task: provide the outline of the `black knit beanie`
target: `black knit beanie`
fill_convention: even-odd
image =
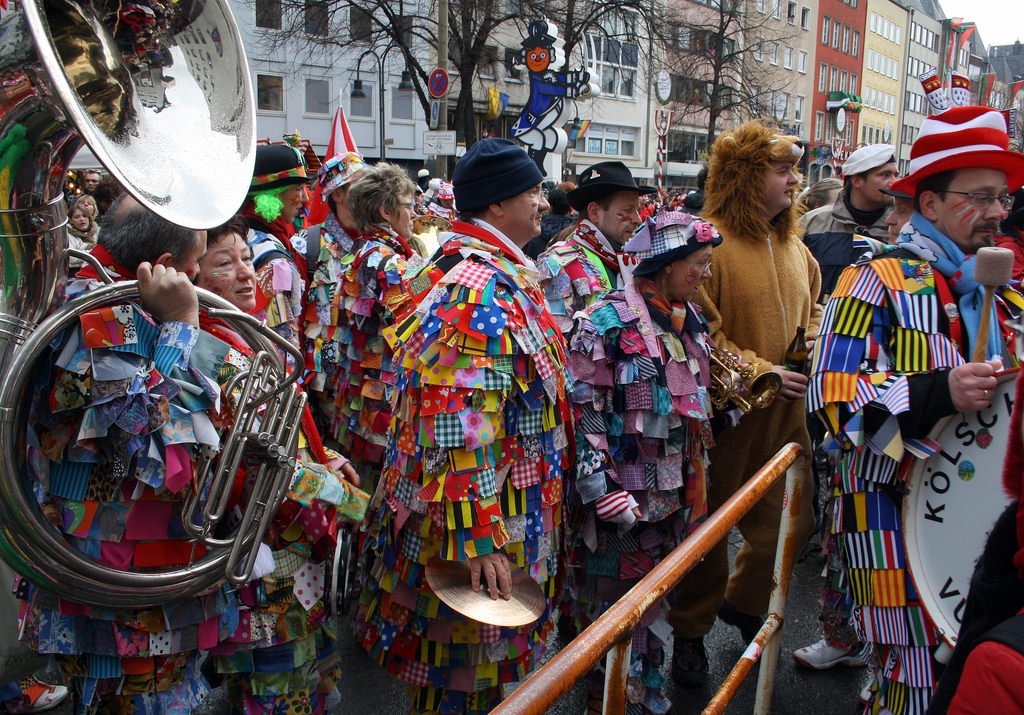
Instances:
[[[485,208],[491,204],[516,196],[540,184],[544,177],[526,151],[510,140],[498,138],[490,138],[476,142],[458,162],[452,179],[456,205],[460,211],[472,211]]]

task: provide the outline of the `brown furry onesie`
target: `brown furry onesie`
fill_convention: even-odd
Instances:
[[[708,320],[712,336],[719,346],[740,355],[743,363],[753,362],[765,369],[784,363],[784,354],[799,325],[806,326],[809,339],[817,335],[822,307],[815,302],[821,286],[818,264],[797,235],[797,208],[794,204],[770,220],[763,213],[766,176],[772,161],[796,161],[803,154],[796,137],[782,135],[758,122],[750,122],[716,140],[711,158],[702,217],[714,224],[725,240],[713,253],[713,271],[697,300]],[[730,579],[726,540],[722,541],[680,585],[670,617],[676,638],[698,638],[709,632],[724,597],[742,613],[762,615],[768,606],[784,485],[781,479],[739,524],[745,542],[736,559],[736,569]],[[717,446],[711,450],[709,509],[717,509],[788,441],[799,442],[810,455],[804,400],[788,402],[777,399],[771,407],[744,415],[737,426],[727,428],[716,437]],[[810,471],[805,469],[805,494],[799,524],[804,539],[813,528]]]

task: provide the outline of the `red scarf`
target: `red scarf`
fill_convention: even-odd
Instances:
[[[414,252],[404,239],[398,234],[382,228],[376,228],[366,235],[366,239],[376,240],[390,248],[405,259],[411,258]]]
[[[616,254],[609,251],[599,240],[595,228],[581,220],[577,227],[574,231],[570,240],[574,241],[595,253],[611,272],[613,276],[619,274],[620,268]],[[610,288],[615,289],[614,284]]]
[[[519,258],[511,254],[503,242],[496,236],[482,227],[468,222],[455,221],[451,230],[457,234],[464,234],[480,240],[486,243],[517,265],[524,265]],[[459,240],[455,239],[445,243],[442,247],[443,252],[447,255],[457,252],[462,246]]]
[[[101,245],[96,245],[90,252],[107,271],[111,278],[125,280],[133,280],[137,277],[134,270],[130,270],[122,265]],[[85,263],[81,269],[76,273],[76,278],[83,279],[101,280],[99,275],[89,263]]]

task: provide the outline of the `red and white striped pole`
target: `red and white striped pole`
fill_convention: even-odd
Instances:
[[[657,161],[657,188],[659,196],[664,196],[664,191],[663,187],[664,185],[664,156],[665,136],[660,134],[658,138]]]
[[[658,147],[657,162],[658,166],[657,175],[657,188],[659,196],[664,196],[664,160],[666,148],[666,139],[670,127],[672,116],[672,112],[664,109],[657,109],[655,115],[655,124],[658,134]]]

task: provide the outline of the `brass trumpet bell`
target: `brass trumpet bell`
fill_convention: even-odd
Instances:
[[[716,347],[711,348],[711,374],[710,397],[715,408],[721,410],[737,407],[745,414],[753,409],[763,409],[772,404],[781,386],[781,378],[772,370],[763,370],[759,372],[754,364],[742,364],[734,354]]]

